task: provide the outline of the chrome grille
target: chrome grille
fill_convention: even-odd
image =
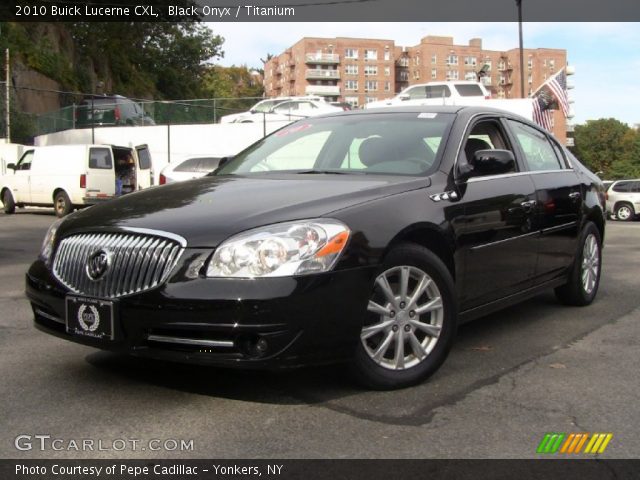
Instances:
[[[155,234],[142,233],[130,232],[76,234],[63,239],[58,247],[53,264],[53,272],[56,278],[75,293],[100,298],[112,298],[149,290],[163,283],[176,265],[186,243],[178,237],[171,235],[171,238],[165,237],[159,232]],[[87,272],[88,259],[101,249],[109,255],[109,267],[102,277],[97,280],[92,279]]]

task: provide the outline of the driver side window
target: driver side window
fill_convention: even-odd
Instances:
[[[20,170],[21,171],[26,170],[30,170],[34,152],[33,150],[32,150],[25,153],[18,163],[16,170]]]
[[[501,126],[497,120],[484,120],[475,124],[471,130],[464,145],[463,151],[468,164],[473,165],[476,152],[483,150],[499,149],[502,150],[512,150],[507,142]],[[513,173],[515,169],[510,172],[503,173]]]

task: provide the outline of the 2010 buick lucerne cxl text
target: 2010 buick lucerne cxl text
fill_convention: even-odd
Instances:
[[[439,369],[452,345],[458,324],[552,288],[562,302],[582,306],[592,302],[598,289],[605,223],[604,190],[601,182],[552,137],[532,123],[508,113],[480,107],[403,107],[335,114],[296,122],[257,142],[204,178],[145,190],[76,213],[50,226],[38,260],[28,270],[26,281],[37,327],[54,335],[91,346],[148,357],[221,366],[275,368],[348,360],[359,381],[373,388],[399,388],[421,381]]]

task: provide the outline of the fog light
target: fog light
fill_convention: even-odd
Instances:
[[[268,347],[268,342],[263,338],[262,338],[257,341],[256,346],[256,351],[260,354],[262,354],[266,352]]]

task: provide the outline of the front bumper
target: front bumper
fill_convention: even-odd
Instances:
[[[225,279],[189,278],[176,273],[164,284],[152,290],[119,298],[114,303],[116,329],[118,333],[113,341],[94,339],[67,334],[65,322],[65,297],[72,293],[54,277],[42,261],[37,260],[30,268],[26,276],[26,293],[32,305],[36,327],[50,334],[85,345],[145,357],[182,362],[248,368],[281,368],[341,361],[350,357],[357,343],[375,273],[374,267],[361,267],[299,277],[252,279]]]

